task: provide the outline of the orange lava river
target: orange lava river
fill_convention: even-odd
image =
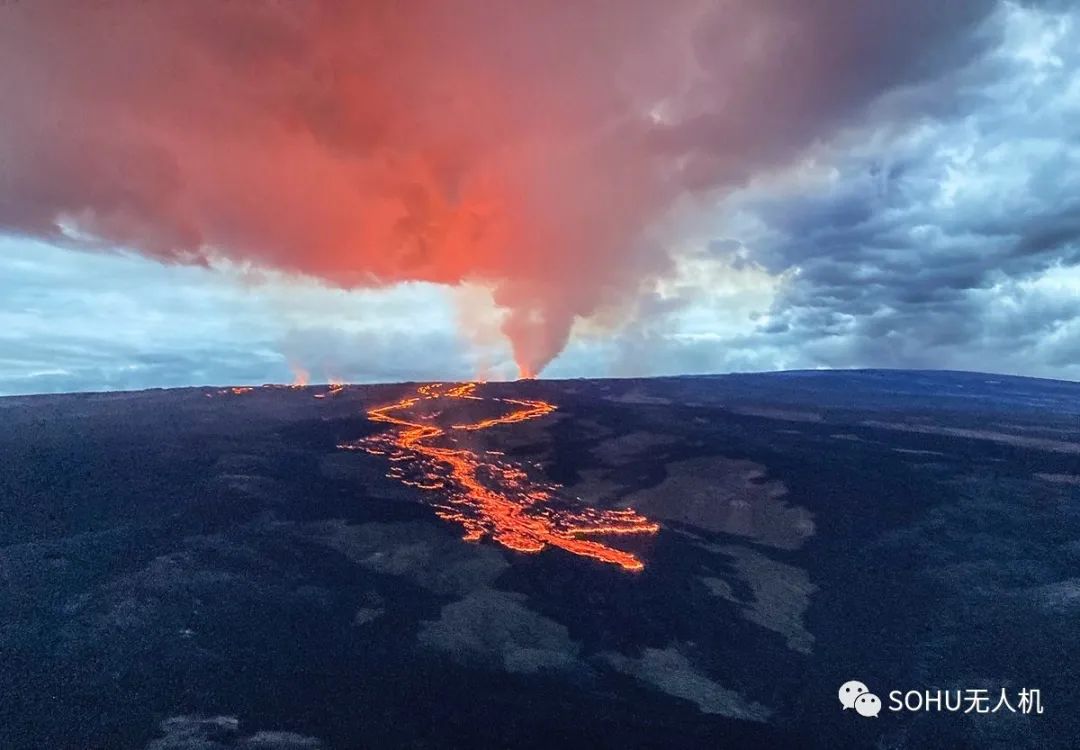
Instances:
[[[559,486],[533,480],[522,466],[504,459],[502,452],[464,447],[470,433],[542,417],[556,410],[554,405],[542,401],[502,398],[486,398],[476,395],[476,382],[450,386],[439,384],[421,386],[415,395],[367,412],[371,420],[392,425],[392,430],[338,447],[386,456],[393,466],[387,476],[436,495],[433,504],[439,517],[463,526],[465,540],[474,541],[487,537],[511,549],[525,553],[537,553],[549,546],[638,572],[644,563],[634,554],[613,547],[596,539],[657,533],[659,526],[632,510],[601,510],[584,506],[560,493]],[[508,408],[506,413],[479,421],[441,426],[435,422],[449,408],[465,406],[461,401],[495,402]]]

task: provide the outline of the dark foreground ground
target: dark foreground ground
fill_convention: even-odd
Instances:
[[[557,551],[522,556],[489,542],[463,543],[459,529],[434,517],[427,495],[386,478],[386,459],[335,447],[383,428],[364,419],[364,410],[406,394],[412,386],[351,387],[334,397],[315,399],[326,388],[262,388],[239,396],[203,389],[0,399],[0,748],[219,749],[537,747],[1076,748],[1080,736],[1080,384],[973,374],[864,371],[607,381],[538,381],[484,386],[483,393],[543,398],[560,406],[547,418],[485,431],[483,439],[590,504],[634,507],[663,525],[658,535],[618,543],[639,554],[647,566],[639,575]],[[1039,689],[1043,714],[888,711],[889,690],[987,690],[991,709],[1004,688],[1014,709],[1021,688]],[[836,690],[851,678],[863,681],[887,703],[877,719],[841,710]]]

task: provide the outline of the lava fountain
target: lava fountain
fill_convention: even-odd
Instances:
[[[638,556],[597,541],[595,537],[656,534],[660,526],[632,510],[603,510],[585,507],[560,491],[559,485],[535,481],[521,465],[505,459],[499,451],[465,448],[466,434],[542,417],[557,409],[545,401],[504,398],[485,398],[476,394],[477,383],[451,385],[435,384],[421,386],[415,395],[368,411],[368,418],[394,427],[378,435],[339,445],[341,449],[358,450],[387,457],[392,465],[387,476],[434,494],[436,514],[441,518],[461,525],[466,541],[477,541],[485,537],[521,553],[536,553],[550,546],[636,572],[645,567]],[[500,415],[476,421],[441,426],[436,423],[447,407],[462,401],[495,402],[510,408]]]

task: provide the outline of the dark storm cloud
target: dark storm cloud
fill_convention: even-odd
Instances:
[[[1012,5],[996,15],[1002,43],[972,67],[949,80],[924,83],[921,99],[942,99],[959,91],[967,110],[950,117],[925,117],[898,129],[896,121],[875,121],[821,149],[815,159],[832,173],[790,188],[760,187],[736,196],[730,206],[762,223],[755,236],[738,238],[752,248],[751,258],[772,274],[793,273],[756,337],[762,346],[802,351],[806,364],[830,366],[950,366],[1077,375],[1080,355],[1076,325],[1080,315],[1080,279],[1075,272],[1080,256],[1080,122],[1080,33],[1077,14],[1060,18]],[[731,252],[731,242],[713,245],[718,253]]]
[[[687,182],[696,187],[742,182],[760,168],[774,166],[797,155],[804,146],[859,115],[861,109],[893,89],[927,79],[936,79],[965,64],[991,43],[993,35],[982,29],[982,23],[995,7],[995,2],[942,3],[925,0],[903,3],[838,3],[831,0],[782,0],[762,3],[731,3],[722,12],[703,16],[693,35],[693,52],[702,72],[697,100],[702,108],[681,122],[658,130],[655,137],[658,146],[683,156],[694,156],[683,164]],[[730,86],[731,77],[745,82]],[[733,55],[732,49],[748,53]]]
[[[619,375],[815,367],[922,367],[996,371],[1080,379],[1080,178],[1080,13],[1073,7],[1002,4],[986,22],[969,28],[974,41],[959,46],[978,53],[923,80],[883,91],[860,113],[846,118],[830,135],[779,171],[758,173],[747,187],[724,199],[713,239],[695,259],[708,258],[723,276],[764,275],[778,281],[773,301],[748,317],[757,324],[726,332],[720,315],[714,328],[687,332],[686,316],[710,304],[731,305],[732,293],[721,299],[711,277],[666,297],[661,306],[646,301],[635,325],[623,331],[601,355]]]

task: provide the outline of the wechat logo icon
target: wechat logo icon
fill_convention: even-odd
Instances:
[[[878,696],[870,692],[865,684],[856,680],[851,680],[843,684],[839,689],[838,696],[844,710],[853,709],[860,715],[864,717],[877,717],[881,710],[882,705],[881,700]]]

